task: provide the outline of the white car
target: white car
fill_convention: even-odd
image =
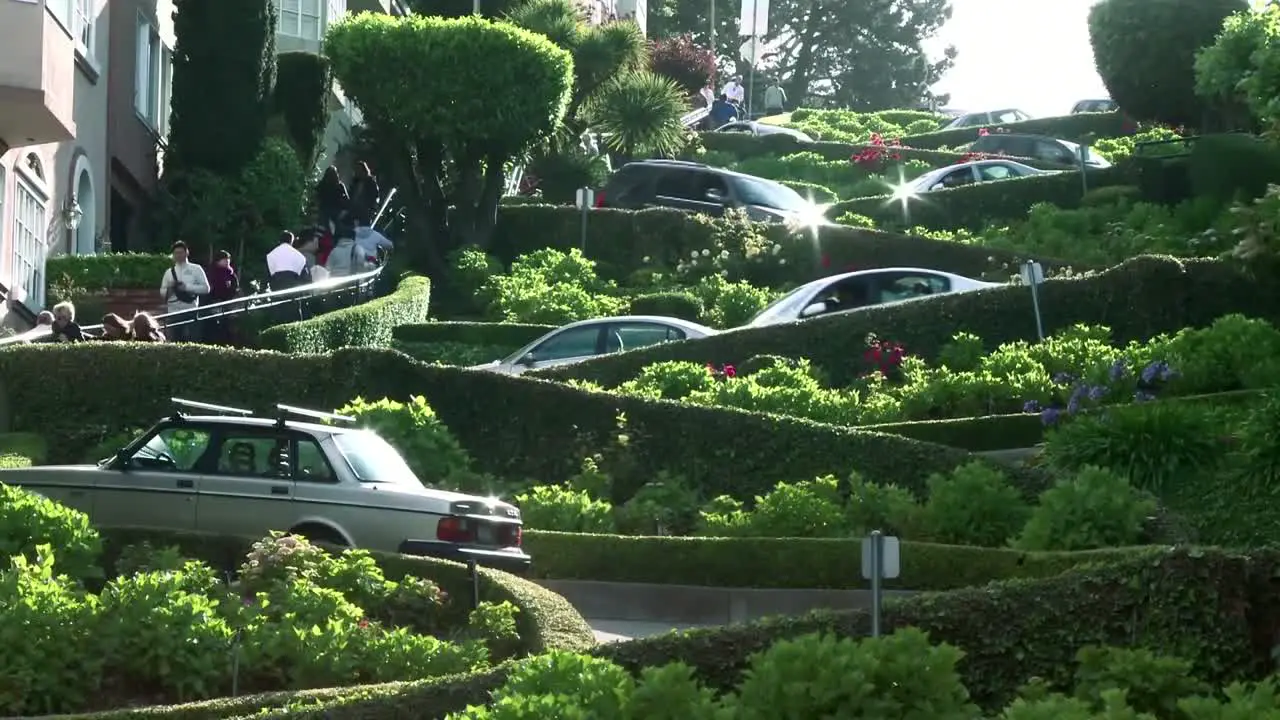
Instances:
[[[750,134],[758,136],[781,135],[788,135],[802,142],[813,142],[813,138],[801,131],[790,128],[753,121],[735,121],[714,129],[718,133],[727,133]]]
[[[972,113],[967,113],[955,118],[942,129],[947,130],[972,127],[988,127],[1020,122],[1032,119],[1032,116],[1025,112],[1017,109],[1005,109],[993,111]]]
[[[915,195],[977,183],[997,181],[1060,172],[1055,170],[1044,170],[1010,160],[979,160],[950,166],[931,171],[902,186],[896,194]]]
[[[274,416],[259,416],[248,410],[174,398],[175,412],[99,463],[0,470],[0,483],[22,487],[86,513],[96,527],[130,527],[207,533],[257,539],[273,531],[286,531],[337,546],[437,557],[522,572],[530,566],[530,558],[522,549],[522,521],[519,509],[500,500],[445,491],[425,485],[437,478],[419,478],[391,445],[371,431],[342,426],[352,418],[279,404]]]
[[[771,303],[748,323],[745,327],[763,327],[867,307],[892,303],[939,294],[971,291],[1000,286],[950,273],[918,268],[884,268],[874,270],[856,271],[819,279],[803,285]]]
[[[718,333],[714,329],[678,318],[658,316],[623,316],[592,319],[569,324],[551,331],[506,358],[470,368],[510,375],[519,375],[529,371],[579,362],[601,355],[625,351],[662,343],[706,337]]]

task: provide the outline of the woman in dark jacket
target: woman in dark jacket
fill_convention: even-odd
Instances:
[[[380,188],[375,177],[365,162],[357,162],[355,173],[351,187],[351,193],[350,204],[353,217],[358,225],[371,225],[374,214],[378,209],[381,198]]]
[[[317,187],[317,204],[322,223],[326,225],[336,225],[340,217],[350,209],[351,201],[346,187],[340,178],[338,171],[335,166],[330,166],[325,171]]]

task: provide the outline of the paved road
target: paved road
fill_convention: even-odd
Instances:
[[[595,634],[597,641],[602,643],[624,641],[632,639],[658,635],[674,630],[683,630],[699,627],[711,627],[707,625],[675,624],[670,623],[614,620],[595,620],[587,619]]]

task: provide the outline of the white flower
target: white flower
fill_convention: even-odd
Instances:
[[[786,261],[787,262],[785,258],[781,259],[778,262],[779,265],[786,265]]]
[[[783,247],[779,244],[775,244],[772,248],[772,254],[776,255],[780,253]]]
[[[699,257],[699,253],[696,249],[692,251],[691,252],[691,257],[697,259],[695,258]]]
[[[712,254],[711,253],[710,249],[703,249],[701,253],[702,257],[708,257]]]
[[[727,250],[722,250],[719,256],[722,259],[728,259],[730,254]]]
[[[729,273],[728,274],[728,270],[721,270],[719,274],[722,278],[723,277],[727,278]]]
[[[651,262],[651,260],[650,256],[644,256],[641,261],[647,264]]]

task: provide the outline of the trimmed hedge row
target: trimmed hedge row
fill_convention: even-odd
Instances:
[[[879,147],[868,143],[843,143],[823,141],[806,142],[784,134],[757,136],[740,133],[703,132],[700,136],[705,150],[730,153],[742,160],[762,156],[782,156],[800,153],[814,153],[829,161],[849,160],[854,156],[868,148]],[[967,153],[914,145],[902,138],[902,146],[891,148],[904,160],[918,160],[939,168],[965,161]],[[1047,169],[1060,168],[1060,164],[1043,161],[1037,158],[1011,158],[1027,164]],[[697,156],[688,159],[698,161]]]
[[[1019,122],[995,125],[985,128],[992,132],[1002,130],[1013,133],[1045,135],[1061,139],[1076,141],[1124,136],[1136,132],[1136,127],[1119,112],[1104,113],[1085,113],[1035,119]],[[976,141],[979,136],[980,127],[954,129],[904,137],[902,143],[914,148],[933,149],[945,147],[954,147]]]
[[[976,452],[1029,448],[1044,441],[1045,427],[1039,415],[1034,413],[1015,414],[892,423],[863,426],[864,430],[887,433]],[[1242,390],[1204,395],[1169,398],[1164,403],[1191,403],[1222,406],[1247,403],[1259,399],[1262,393],[1256,390]]]
[[[325,410],[340,407],[353,397],[404,399],[421,394],[474,457],[480,469],[505,477],[559,482],[579,471],[581,459],[616,441],[618,413],[625,413],[635,473],[614,490],[623,500],[663,469],[684,477],[707,494],[762,495],[778,482],[857,471],[865,477],[900,484],[926,496],[925,479],[933,472],[948,472],[973,457],[963,451],[894,436],[727,408],[710,408],[584,391],[553,382],[423,364],[393,350],[349,349],[326,355],[295,355],[181,344],[165,345],[101,343],[97,344],[32,345],[0,351],[0,432],[7,417],[13,430],[37,431],[52,439],[51,449],[71,456],[51,459],[77,461],[84,445],[100,439],[86,434],[147,425],[172,412],[167,398],[178,396],[270,412],[280,402]],[[1013,476],[1031,496],[1049,486],[1048,475],[1024,469]]]
[[[980,230],[996,222],[1024,219],[1030,207],[1038,203],[1050,203],[1065,209],[1078,207],[1084,194],[1080,173],[1077,170],[973,184],[930,192],[908,199],[908,211],[904,212],[901,200],[888,195],[853,199],[834,204],[827,211],[828,217],[835,218],[849,211],[869,217],[881,227],[892,228],[919,226],[936,230],[972,229]],[[1119,165],[1101,169],[1087,170],[1088,187],[1092,189],[1108,186],[1129,184],[1132,180],[1128,168]]]
[[[524,547],[535,559],[533,575],[540,578],[722,587],[808,589],[862,589],[867,585],[858,568],[862,539],[658,537],[583,534],[525,530]],[[1123,548],[1081,552],[1032,552],[905,541],[901,542],[901,577],[884,582],[888,589],[939,591],[982,585],[999,580],[1048,577],[1085,564],[1126,559],[1151,548]]]
[[[350,307],[325,313],[311,319],[279,325],[262,331],[257,338],[261,347],[296,353],[322,353],[346,347],[389,347],[392,341],[393,329],[399,325],[424,322],[428,319],[430,299],[430,280],[421,276],[408,276],[401,280],[396,290],[385,296]]]
[[[763,328],[733,330],[705,339],[663,344],[535,373],[546,378],[590,380],[610,388],[636,376],[642,368],[656,362],[675,360],[735,365],[760,354],[807,358],[828,374],[835,385],[845,385],[861,374],[867,334],[902,343],[907,352],[931,360],[956,332],[967,331],[982,338],[990,350],[1003,343],[1037,338],[1032,298],[1027,287],[1011,286],[973,292],[950,294]],[[1117,342],[1146,339],[1188,327],[1205,327],[1223,315],[1237,313],[1274,322],[1280,321],[1280,298],[1273,292],[1272,278],[1231,261],[1189,259],[1180,260],[1165,256],[1141,256],[1103,272],[1070,279],[1049,280],[1039,288],[1040,310],[1046,335],[1079,323],[1109,325]]]
[[[975,277],[1019,261],[1015,253],[952,242],[846,226],[827,226],[797,234],[782,224],[768,224],[762,228],[771,242],[790,245],[802,241],[813,262],[793,262],[791,281],[805,282],[850,266],[862,269],[899,266],[922,266]],[[636,269],[659,262],[671,267],[694,251],[711,247],[715,228],[710,219],[671,209],[624,210],[604,208],[590,211],[585,254],[598,262],[601,275],[623,281]],[[564,206],[528,204],[500,208],[491,252],[507,265],[518,256],[546,247],[567,251],[580,246],[581,212]]]
[[[400,325],[392,330],[393,339],[400,342],[421,343],[460,343],[470,345],[483,345],[520,347],[553,330],[556,326],[531,324],[476,322],[426,322]]]
[[[91,293],[101,290],[115,289],[158,288],[162,278],[172,264],[170,255],[155,253],[102,253],[91,255],[67,254],[51,257],[46,261],[45,276],[51,284],[61,285]]]
[[[1030,677],[1040,677],[1057,686],[1070,681],[1079,648],[1090,645],[1139,646],[1186,658],[1193,663],[1195,675],[1215,685],[1262,677],[1271,670],[1272,635],[1280,620],[1274,592],[1280,557],[1270,551],[1250,557],[1196,549],[1152,550],[1115,563],[1081,567],[1050,578],[1006,582],[941,594],[927,594],[885,603],[882,628],[886,634],[908,626],[927,631],[932,641],[953,644],[966,652],[959,668],[973,700],[989,711],[1004,707]],[[750,657],[780,640],[817,632],[857,638],[869,635],[871,618],[866,610],[836,612],[825,611],[597,646],[591,654],[617,662],[633,672],[676,661],[692,666],[695,676],[712,687],[727,691],[738,683]],[[249,698],[220,701],[246,718],[361,720],[378,717],[441,717],[468,704],[481,704],[506,673],[503,669],[428,683],[376,686],[255,698],[262,704],[248,705]],[[230,717],[231,712],[204,704],[93,716],[107,720],[137,717],[195,720]]]
[[[508,601],[520,608],[517,621],[522,651],[534,654],[551,649],[585,650],[595,645],[594,634],[583,618],[563,597],[532,582],[502,571],[481,567],[479,571],[480,600],[498,603]],[[122,551],[130,545],[147,543],[156,548],[175,546],[187,557],[203,560],[220,573],[235,573],[257,539],[242,538],[193,532],[166,531],[136,528],[105,528],[98,531],[103,539],[103,564],[110,577]],[[461,607],[469,607],[473,591],[470,573],[466,565],[440,559],[376,552],[370,552],[388,579],[398,580],[409,575],[433,580]]]
[[[2,433],[0,437],[0,469],[7,469],[28,467],[42,463],[47,456],[47,446],[44,439],[39,435],[31,433]]]

